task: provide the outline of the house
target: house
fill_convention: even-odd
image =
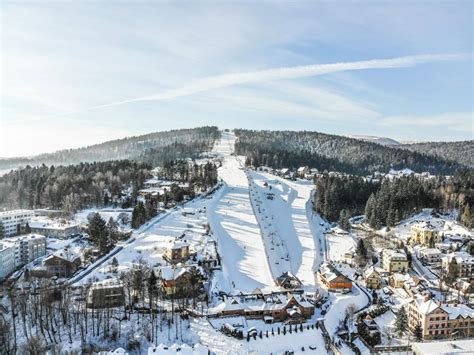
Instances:
[[[428,264],[437,264],[441,262],[441,258],[442,254],[440,250],[436,248],[424,248],[419,251],[419,258],[424,262]]]
[[[389,276],[389,284],[394,288],[403,288],[405,281],[405,275],[400,273],[394,273]]]
[[[101,308],[111,308],[123,306],[125,302],[125,297],[123,284],[119,280],[115,279],[107,279],[102,281],[96,282],[92,284],[88,292],[87,299],[87,307],[100,309]]]
[[[298,288],[302,286],[302,282],[294,275],[290,272],[285,272],[276,279],[275,282],[277,285],[282,287],[286,289],[293,289]]]
[[[464,338],[474,336],[474,310],[464,304],[451,305],[438,302],[433,300],[430,295],[416,295],[408,305],[407,313],[408,317],[408,325],[409,329],[413,334],[417,325],[421,325],[423,340],[429,340],[445,338]]]
[[[384,270],[391,273],[394,272],[405,272],[409,270],[409,264],[408,259],[406,253],[402,250],[384,249],[382,253],[382,266]]]
[[[287,177],[290,175],[290,170],[287,168],[282,168],[281,170],[280,168],[279,174],[280,176]]]
[[[310,173],[309,172],[309,167],[305,166],[301,167],[300,166],[297,170],[297,175],[301,178],[305,178],[306,174]]]
[[[381,285],[381,276],[379,272],[373,267],[369,267],[363,274],[365,283],[367,288],[375,289],[379,289]]]
[[[188,295],[192,292],[201,290],[203,277],[201,269],[195,266],[187,267],[182,267],[169,266],[160,268],[158,273],[162,288],[166,296],[171,297],[181,297]]]
[[[434,247],[436,243],[442,242],[442,234],[440,230],[432,225],[428,220],[424,222],[415,224],[411,228],[411,244],[413,245],[420,244],[426,247]]]
[[[68,249],[60,250],[50,255],[43,260],[43,265],[45,266],[48,273],[53,276],[64,277],[69,277],[73,275],[81,265],[81,259],[79,255],[73,251]]]
[[[380,330],[378,325],[373,318],[369,315],[368,315],[363,319],[362,324],[365,328],[370,336],[373,336],[380,333]]]
[[[340,292],[350,292],[352,289],[352,281],[341,273],[333,265],[325,263],[321,265],[319,271],[319,275],[320,279],[325,286],[329,291]]]
[[[303,294],[288,292],[276,292],[264,294],[260,292],[249,294],[244,294],[228,297],[222,303],[210,310],[211,314],[219,316],[244,316],[250,319],[262,319],[267,323],[280,322],[293,323],[300,323],[310,318],[314,313],[314,306],[308,302]]]
[[[174,241],[170,246],[166,248],[164,255],[165,259],[171,263],[176,263],[186,261],[189,257],[189,244],[185,242],[179,241]]]
[[[474,274],[474,257],[468,253],[464,251],[459,251],[457,252],[452,252],[441,258],[441,265],[444,272],[448,272],[450,263],[451,264],[455,259],[458,272],[458,278],[472,277]]]

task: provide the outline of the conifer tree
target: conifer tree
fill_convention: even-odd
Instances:
[[[404,306],[402,306],[399,311],[396,318],[395,323],[395,330],[398,334],[401,337],[405,332],[407,328],[408,324],[408,319],[406,311]]]

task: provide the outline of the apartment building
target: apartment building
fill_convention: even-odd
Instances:
[[[4,227],[6,237],[12,236],[18,234],[21,227],[25,227],[27,223],[29,223],[34,215],[34,211],[30,210],[12,210],[10,211],[0,211],[0,223],[2,223]]]
[[[123,284],[119,280],[115,279],[109,279],[100,281],[93,283],[88,293],[87,302],[87,307],[92,308],[110,308],[123,306],[125,301],[125,296]]]
[[[382,253],[382,268],[386,271],[391,273],[395,272],[399,272],[403,273],[409,271],[409,264],[408,259],[406,253],[402,250],[384,249]]]
[[[456,260],[458,272],[458,278],[469,278],[473,276],[474,272],[474,257],[468,253],[464,251],[460,251],[458,252],[453,252],[446,255],[441,260],[442,269],[447,272],[449,268],[449,265],[454,258]]]
[[[426,247],[433,247],[437,243],[442,242],[442,234],[440,230],[428,222],[424,222],[415,224],[411,228],[411,244],[413,245],[420,244]]]
[[[14,243],[6,241],[2,241],[0,244],[0,280],[4,280],[6,278],[14,271],[16,266],[15,263],[15,247]]]
[[[18,266],[24,265],[29,263],[41,256],[45,255],[46,251],[46,237],[41,235],[35,234],[31,234],[22,236],[4,239],[14,244],[15,265]]]
[[[418,295],[408,304],[408,322],[409,330],[413,333],[418,323],[422,329],[423,340],[430,340],[446,338],[465,338],[474,336],[474,310],[464,304],[442,304],[432,299],[427,295],[424,296]]]

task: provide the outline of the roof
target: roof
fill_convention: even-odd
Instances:
[[[364,272],[364,276],[365,278],[369,277],[373,274],[375,274],[379,276],[380,276],[378,271],[372,266],[373,267],[370,267],[366,270]]]
[[[464,251],[457,251],[459,252],[454,252],[450,253],[442,258],[444,262],[445,261],[451,262],[454,257],[459,265],[461,263],[467,264],[465,263],[474,264],[474,256],[473,256],[468,253]]]
[[[187,247],[189,247],[189,244],[185,242],[184,242],[176,241],[178,242],[174,242],[170,247],[170,249],[181,249]]]
[[[307,301],[303,295],[287,293],[289,294],[243,295],[226,298],[226,300],[211,310],[212,313],[221,313],[227,311],[236,311],[240,310],[244,311],[248,311],[281,310],[287,307],[290,302],[294,299],[299,305],[305,308],[310,308],[314,306]]]
[[[413,343],[412,348],[417,354],[430,355],[443,355],[461,353],[463,354],[474,353],[474,341],[470,340],[454,340],[440,341],[417,343]]]
[[[57,257],[71,262],[76,260],[79,258],[80,260],[80,255],[75,252],[69,249],[63,249],[55,252],[44,259],[44,262],[53,258],[53,257]]]

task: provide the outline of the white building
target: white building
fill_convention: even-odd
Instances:
[[[424,249],[420,249],[419,254],[420,259],[424,260],[426,263],[431,264],[436,264],[441,262],[441,260],[442,254],[440,250],[436,248],[422,248]]]
[[[0,223],[2,223],[4,227],[6,237],[11,236],[17,234],[19,227],[23,227],[32,220],[31,219],[34,215],[34,210],[13,210],[9,211],[0,211]]]
[[[33,234],[27,235],[5,239],[6,241],[14,244],[14,252],[15,266],[19,266],[24,265],[31,262],[37,258],[46,254],[46,237],[41,235]]]
[[[9,276],[15,269],[15,247],[14,243],[6,241],[2,241],[0,244],[0,280],[2,280]]]

